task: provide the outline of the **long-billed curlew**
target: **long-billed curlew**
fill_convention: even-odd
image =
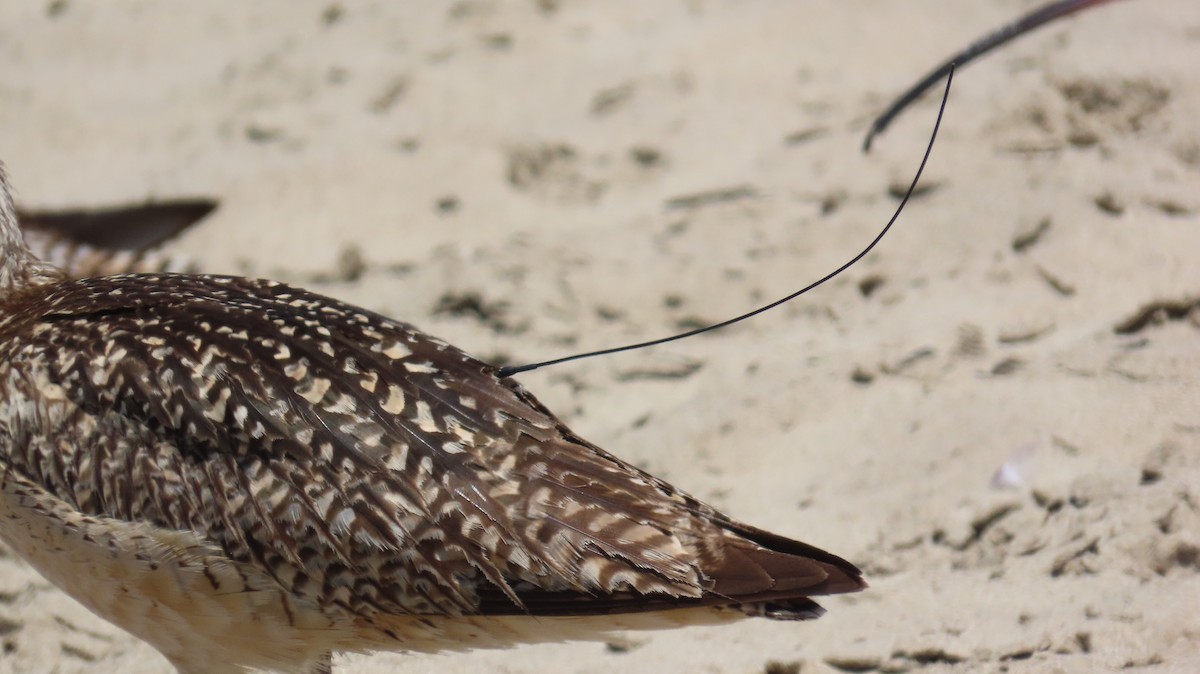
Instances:
[[[603,636],[605,631],[727,621],[750,615],[779,619],[812,619],[823,612],[810,596],[857,591],[866,585],[854,565],[814,547],[741,524],[576,436],[519,384],[497,375],[497,369],[404,323],[281,283],[224,276],[144,273],[73,280],[32,255],[22,238],[6,179],[0,172],[0,538],[56,585],[99,615],[148,642],[183,673],[244,671],[329,672],[332,652],[386,650],[435,651]]]

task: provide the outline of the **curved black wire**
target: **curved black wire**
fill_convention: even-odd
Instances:
[[[1000,29],[980,39],[936,68],[905,92],[890,105],[887,110],[875,119],[863,142],[862,152],[869,152],[874,138],[885,130],[903,110],[921,96],[939,80],[947,76],[951,68],[964,66],[977,58],[1017,37],[1042,25],[1080,10],[1107,2],[1111,0],[1059,0],[1034,10]]]
[[[774,308],[804,294],[837,276],[855,264],[872,250],[883,238],[897,220],[913,193],[929,158],[935,142],[948,98],[953,77],[953,63],[948,71],[945,92],[929,142],[912,182],[896,210],[880,233],[861,251],[850,260],[822,278],[783,298],[744,314],[724,321],[671,336],[633,344],[583,353],[525,365],[500,367],[496,373],[498,377],[503,378],[547,366],[590,357],[610,354],[653,346],[686,338],[731,325],[750,318]]]

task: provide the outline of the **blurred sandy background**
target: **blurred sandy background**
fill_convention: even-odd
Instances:
[[[582,435],[752,523],[817,544],[861,564],[873,585],[867,593],[824,600],[829,614],[812,624],[747,621],[733,627],[631,635],[624,640],[429,657],[390,655],[336,661],[347,672],[996,672],[1200,672],[1200,5],[1193,0],[1128,0],[1050,27],[961,72],[924,186],[895,231],[868,260],[828,287],[752,323],[684,343],[520,376]],[[184,196],[213,196],[221,207],[169,248],[206,271],[277,277],[413,322],[482,357],[522,362],[658,336],[729,316],[800,287],[851,257],[886,220],[915,167],[933,121],[933,99],[910,111],[865,158],[857,149],[872,114],[942,57],[1031,7],[1027,0],[939,1],[679,2],[237,3],[54,1],[0,4],[0,151],[25,208],[89,207]],[[0,554],[0,672],[167,672],[158,654],[72,603],[11,556]],[[1005,467],[1016,486],[995,488],[992,478]]]

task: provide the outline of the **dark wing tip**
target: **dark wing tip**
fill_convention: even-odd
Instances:
[[[826,575],[824,591],[811,594],[833,594],[858,591],[867,587],[861,570],[845,559],[816,547],[802,542],[737,522],[725,522],[719,524],[733,535],[750,542],[764,553],[782,559],[774,563],[803,568],[807,565],[816,564]]]
[[[748,615],[780,620],[802,620],[819,618],[825,611],[810,597],[861,591],[867,587],[861,571],[848,561],[810,545],[735,522],[720,522],[727,532],[725,553],[720,562],[704,572],[712,581],[711,594],[727,598],[728,603]]]

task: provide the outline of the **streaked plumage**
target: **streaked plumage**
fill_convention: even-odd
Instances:
[[[610,630],[729,620],[750,615],[787,619],[815,618],[822,611],[809,596],[856,591],[865,586],[856,567],[816,548],[743,525],[574,435],[518,383],[497,377],[495,368],[404,323],[276,282],[204,275],[145,274],[72,280],[32,257],[21,238],[5,183],[0,223],[0,537],[52,581],[95,612],[155,646],[182,672],[237,671],[244,666],[294,672],[328,671],[331,651],[460,649],[599,636]]]

